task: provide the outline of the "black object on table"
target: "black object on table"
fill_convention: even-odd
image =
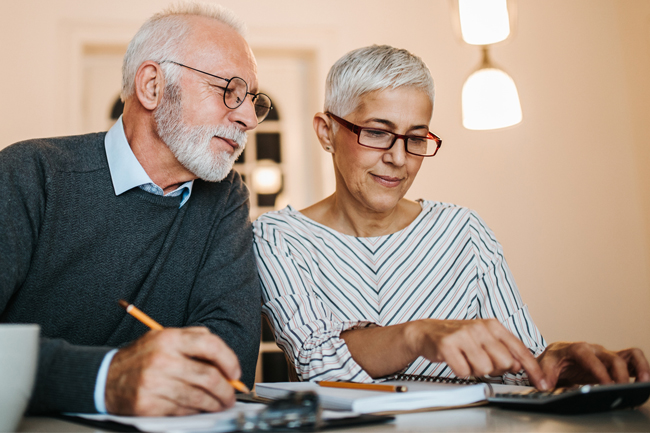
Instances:
[[[498,393],[488,398],[489,403],[502,408],[509,409],[551,413],[568,414],[590,413],[629,408],[640,406],[650,398],[650,382],[636,382],[627,384],[595,385],[587,385],[565,388],[558,388],[552,391],[546,392],[535,390],[525,393],[512,392]]]

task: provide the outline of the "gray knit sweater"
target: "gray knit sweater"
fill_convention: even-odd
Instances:
[[[252,249],[252,232],[249,217],[248,191],[235,171],[220,183],[195,181],[190,200],[179,209],[181,197],[156,196],[135,188],[117,197],[113,190],[104,147],[105,132],[80,136],[35,140],[13,144],[0,152],[0,322],[37,323],[42,327],[37,380],[29,408],[30,413],[95,411],[93,395],[97,371],[106,352],[112,348],[123,346],[144,334],[148,329],[121,309],[117,303],[120,298],[133,303],[166,327],[203,325],[222,338],[238,355],[242,368],[242,379],[249,387],[253,385],[260,335],[260,290]]]

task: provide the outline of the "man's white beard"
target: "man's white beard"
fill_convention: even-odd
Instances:
[[[158,135],[169,148],[180,163],[196,176],[206,181],[217,182],[223,180],[231,170],[235,161],[243,151],[246,143],[247,137],[246,133],[232,125],[224,126],[225,125],[209,126],[205,125],[191,126],[184,123],[183,118],[180,87],[174,84],[166,86],[161,103],[154,112]],[[232,140],[239,145],[231,155],[226,151],[215,151],[211,149],[210,142],[214,136]]]

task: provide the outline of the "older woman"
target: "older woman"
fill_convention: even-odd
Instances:
[[[292,207],[263,215],[255,223],[255,245],[264,298],[263,310],[274,328],[277,343],[283,348],[301,380],[348,380],[365,382],[398,372],[439,377],[500,375],[505,382],[529,382],[542,389],[553,387],[558,380],[604,382],[629,380],[628,369],[644,380],[650,379],[649,365],[638,348],[615,353],[584,343],[546,344],[523,304],[496,237],[474,211],[449,204],[422,200],[415,202],[404,198],[426,157],[434,157],[442,141],[429,130],[434,98],[433,80],[424,62],[407,51],[386,46],[372,46],[348,52],[331,68],[326,83],[325,112],[314,115],[314,128],[324,150],[332,155],[336,181],[336,193],[300,212]]]

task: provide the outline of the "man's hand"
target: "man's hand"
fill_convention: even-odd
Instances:
[[[599,345],[584,343],[555,342],[549,345],[543,353],[537,359],[551,386],[560,386],[595,383],[605,384],[618,383],[628,383],[631,377],[635,377],[637,381],[645,382],[650,381],[650,366],[641,350],[635,348],[618,351],[610,351]]]
[[[538,389],[549,389],[549,384],[539,364],[523,343],[495,319],[465,320],[441,320],[427,319],[411,322],[416,328],[414,335],[414,344],[417,354],[425,357],[432,362],[446,362],[456,375],[462,377],[472,376],[481,377],[485,375],[498,376],[508,372],[517,373],[523,368],[528,374],[530,380]]]
[[[212,412],[222,410],[233,405],[235,401],[234,390],[227,380],[239,379],[241,372],[238,360],[233,351],[219,338],[203,327],[181,328],[168,328],[161,331],[150,331],[132,344],[118,351],[111,362],[107,379],[105,398],[107,411],[114,414],[144,416],[187,415],[202,412]]]

